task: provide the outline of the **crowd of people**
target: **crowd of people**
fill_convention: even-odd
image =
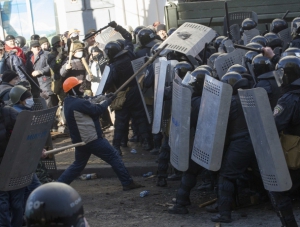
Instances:
[[[298,226],[293,213],[291,198],[296,194],[299,184],[299,168],[289,170],[294,185],[289,191],[283,192],[268,191],[264,189],[246,120],[243,111],[238,89],[250,89],[256,87],[262,87],[267,91],[278,132],[300,137],[300,82],[300,18],[295,18],[292,23],[292,39],[287,46],[278,34],[289,26],[283,19],[275,19],[269,32],[253,37],[246,46],[258,49],[247,52],[240,64],[232,65],[224,75],[219,75],[215,64],[216,60],[226,56],[232,51],[227,45],[228,41],[243,44],[243,40],[218,35],[194,58],[178,51],[170,50],[160,57],[177,63],[171,68],[172,80],[177,76],[192,90],[190,124],[192,135],[195,134],[201,102],[205,77],[209,76],[231,86],[233,91],[231,100],[224,152],[221,168],[218,172],[209,171],[197,164],[190,158],[188,170],[183,172],[176,170],[174,175],[168,176],[171,149],[169,145],[170,123],[162,124],[160,132],[153,134],[146,112],[153,118],[155,102],[154,96],[156,83],[154,62],[148,65],[141,81],[131,80],[124,86],[134,73],[131,62],[136,59],[154,57],[162,43],[175,33],[177,28],[172,28],[167,31],[165,25],[157,22],[149,26],[139,26],[133,30],[129,25],[126,29],[114,22],[107,24],[121,35],[122,39],[106,42],[104,49],[100,48],[96,38],[97,34],[95,29],[89,30],[85,36],[85,44],[79,40],[80,31],[72,29],[64,34],[54,36],[49,43],[47,38],[32,34],[29,49],[25,48],[26,40],[20,36],[6,35],[4,42],[0,42],[0,75],[1,73],[0,96],[1,100],[0,161],[4,155],[9,138],[8,133],[12,130],[18,114],[24,110],[32,111],[35,98],[44,98],[48,108],[60,105],[58,119],[53,123],[52,130],[56,131],[59,126],[67,127],[72,143],[86,142],[84,146],[76,147],[74,163],[58,178],[56,183],[48,183],[43,186],[35,173],[30,186],[8,192],[0,191],[0,226],[22,226],[24,211],[28,226],[45,226],[49,224],[68,226],[89,226],[85,220],[80,196],[68,184],[78,177],[86,165],[91,154],[95,155],[111,165],[122,185],[124,191],[142,187],[139,183],[133,181],[122,160],[122,147],[128,146],[128,141],[141,143],[143,149],[154,155],[158,155],[157,187],[166,187],[168,180],[182,180],[173,205],[168,211],[173,214],[188,214],[187,206],[191,204],[190,193],[197,182],[198,175],[204,176],[202,188],[216,190],[218,202],[207,207],[206,211],[218,214],[211,219],[215,222],[232,222],[231,214],[235,199],[240,190],[250,184],[253,191],[258,194],[261,201],[270,200],[283,226],[293,227]],[[165,103],[163,112],[166,122],[170,121],[171,115],[169,111],[172,101],[172,81],[165,84],[163,98]],[[103,137],[103,128],[112,125],[108,108],[115,113],[113,138],[112,145]],[[255,29],[257,23],[250,18],[246,18],[241,25],[241,31]],[[278,85],[274,76],[267,74],[277,69],[283,72]],[[70,211],[58,210],[64,207],[57,206],[58,201],[71,205]],[[106,73],[102,94],[97,94],[100,83]],[[130,124],[134,135],[128,138]],[[56,202],[49,198],[53,192],[56,196]],[[57,213],[51,207],[52,203],[56,204]],[[45,212],[53,212],[49,217]]]

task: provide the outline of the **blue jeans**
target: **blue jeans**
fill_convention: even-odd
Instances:
[[[25,188],[24,201],[24,209],[25,211],[26,202],[28,198],[32,191],[36,189],[37,188],[42,185],[38,178],[36,174],[34,173],[32,181],[30,185],[29,185]]]
[[[3,227],[18,227],[22,226],[23,219],[23,215],[24,211],[23,208],[25,187],[20,189],[9,191],[0,191],[0,226]]]
[[[67,168],[64,172],[58,179],[57,181],[63,183],[70,184],[74,179],[78,177],[85,167],[91,155],[92,154],[100,158],[112,166],[113,169],[120,181],[123,186],[130,184],[133,181],[127,170],[122,160],[115,149],[111,146],[107,140],[102,138],[93,141],[83,146],[77,147],[75,149],[75,160],[72,165]]]

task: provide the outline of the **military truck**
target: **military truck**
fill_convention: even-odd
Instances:
[[[220,1],[216,0],[210,1],[187,1],[189,0],[181,1],[173,1],[169,0],[165,8],[165,21],[167,28],[178,27],[186,22],[190,22],[208,25],[214,29],[221,35],[226,35],[227,27],[224,21],[225,11],[225,1]],[[258,28],[262,34],[266,30],[266,24],[268,25],[276,18],[282,18],[288,10],[289,12],[285,18],[286,22],[291,22],[295,17],[300,16],[300,0],[229,0],[227,2],[229,14],[230,27],[233,24],[239,24],[246,18],[252,17],[257,17],[258,21]]]

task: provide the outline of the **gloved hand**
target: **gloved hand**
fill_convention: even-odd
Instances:
[[[100,96],[93,97],[90,101],[91,103],[96,104],[97,104],[105,100],[106,100],[106,96],[102,95],[98,95]]]
[[[115,21],[111,21],[113,22],[108,23],[109,26],[113,28],[116,28],[117,27],[117,23]]]
[[[118,96],[113,93],[110,93],[106,95],[106,98],[110,99],[112,101]]]

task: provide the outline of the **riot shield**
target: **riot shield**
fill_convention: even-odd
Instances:
[[[161,129],[161,123],[162,117],[164,92],[166,79],[167,70],[169,63],[168,61],[161,61],[160,64],[160,68],[159,73],[156,90],[156,96],[154,106],[154,112],[152,128],[152,133],[155,134],[159,133]]]
[[[186,22],[179,27],[179,28],[158,47],[161,48],[166,44],[168,44],[167,48],[163,51],[162,51],[161,55],[163,55],[169,50],[177,51],[182,53],[186,55],[186,56],[190,55],[194,57],[200,53],[202,49],[204,49],[206,43],[210,43],[216,36],[216,32],[212,29],[208,27],[196,23],[192,23]]]
[[[219,81],[209,76],[206,76],[205,79],[198,119],[196,131],[192,153],[192,160],[203,167],[207,169],[212,171],[216,171],[220,169],[221,165],[224,146],[226,132],[229,114],[231,100],[232,94],[232,87],[228,84]]]
[[[246,45],[251,42],[249,41],[254,37],[258,35],[260,35],[260,33],[258,29],[255,28],[250,30],[245,30],[243,33],[242,39],[244,43],[244,45]]]
[[[170,128],[170,132],[169,143],[171,152],[170,157],[170,161],[173,166],[178,170],[183,171],[187,171],[189,164],[189,155],[190,147],[189,149],[190,129],[191,100],[192,92],[190,88],[182,84],[175,79],[174,79],[173,83],[172,100],[173,105],[172,106],[172,111]]]
[[[241,38],[240,32],[240,28],[238,24],[232,24],[230,27],[230,33],[232,37],[232,39],[236,42],[238,42]]]
[[[95,38],[96,42],[100,43],[99,44],[99,48],[103,50],[104,49],[106,44],[111,41],[116,41],[118,39],[124,39],[120,33],[114,30],[111,26],[100,33],[99,32]]]
[[[292,39],[291,34],[291,29],[289,28],[287,28],[283,30],[278,33],[279,37],[283,40],[284,44],[283,46],[283,50],[286,50],[287,49],[289,44]]]
[[[57,170],[55,158],[55,157],[54,153],[53,155],[49,155],[46,159],[41,159],[42,164],[43,163],[47,170],[51,171],[55,171]],[[43,110],[48,108],[46,102],[44,98],[38,97],[40,98],[34,98],[34,104],[32,108],[33,111]],[[53,145],[52,140],[51,133],[49,132],[45,145],[47,148],[48,149],[53,149]]]
[[[33,173],[34,174],[48,135],[56,114],[57,107],[39,111],[22,111],[18,116],[4,156],[0,166],[0,191],[9,191],[19,189],[28,185],[32,182]]]
[[[110,73],[110,68],[109,66],[105,66],[104,73],[103,71],[102,77],[100,81],[99,85],[97,89],[96,96],[102,94],[107,80]]]
[[[271,191],[285,191],[291,189],[292,183],[287,165],[279,138],[266,90],[262,88],[256,88],[248,90],[239,90],[239,94],[250,134],[256,157],[264,185],[265,189]]]
[[[149,124],[151,123],[151,118],[146,104],[143,92],[141,88],[140,83],[142,83],[142,79],[144,74],[144,72],[142,72],[136,76],[136,80],[139,91],[143,104],[144,108]],[[136,59],[131,62],[134,72],[135,74],[145,63],[145,57],[141,57],[141,58]]]
[[[243,57],[247,51],[242,49],[235,49],[233,52],[229,53],[225,56],[221,58],[218,58],[216,59],[214,64],[218,75],[220,79],[221,79],[223,75],[227,72],[228,68],[235,64],[241,64],[242,62]]]

